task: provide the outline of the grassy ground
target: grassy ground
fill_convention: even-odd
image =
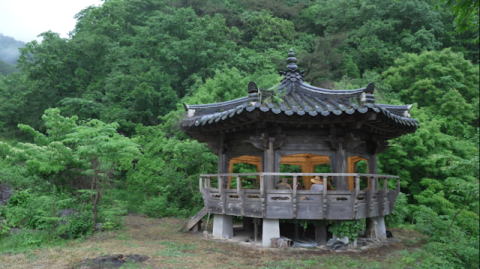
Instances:
[[[241,245],[225,241],[207,240],[199,233],[181,233],[177,231],[184,225],[184,220],[163,218],[159,219],[151,219],[140,216],[127,216],[124,221],[125,225],[124,229],[119,231],[97,233],[83,241],[68,241],[62,245],[25,251],[20,253],[8,253],[0,254],[0,268],[78,268],[78,264],[83,260],[105,255],[121,254],[126,255],[138,254],[149,256],[148,260],[142,263],[132,264],[126,263],[122,268],[319,268],[325,266],[329,268],[405,268],[412,262],[407,256],[422,244],[421,236],[413,231],[398,229],[391,229],[397,241],[367,250],[340,251],[336,252],[318,249],[266,249]]]

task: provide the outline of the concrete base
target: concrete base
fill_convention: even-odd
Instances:
[[[385,223],[384,216],[380,216],[376,217],[373,217],[374,227],[376,234],[377,238],[380,239],[385,239],[387,238],[386,233],[386,228]]]
[[[216,214],[214,215],[213,232],[213,237],[223,239],[231,239],[233,236],[233,227],[232,216],[226,215],[221,215]]]
[[[263,219],[262,236],[262,246],[265,247],[271,247],[271,238],[276,238],[280,237],[279,219]]]

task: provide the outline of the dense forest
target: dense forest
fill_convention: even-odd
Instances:
[[[419,230],[430,238],[420,251],[405,254],[407,258],[420,259],[424,268],[479,268],[479,94],[478,1],[391,0],[108,0],[98,7],[89,7],[76,14],[77,23],[69,38],[61,38],[57,33],[45,32],[41,43],[14,44],[19,47],[17,72],[1,72],[0,81],[0,183],[7,183],[16,192],[6,205],[0,206],[0,252],[46,244],[53,238],[76,238],[90,235],[99,221],[105,229],[118,229],[121,225],[120,217],[128,212],[140,213],[153,217],[190,217],[204,205],[198,188],[198,174],[216,171],[217,157],[204,146],[186,137],[178,127],[178,122],[185,114],[181,103],[197,104],[217,102],[245,96],[248,82],[253,80],[262,90],[278,84],[289,48],[295,51],[300,69],[305,71],[305,81],[313,85],[334,89],[356,89],[375,82],[378,102],[392,104],[415,104],[410,114],[421,123],[416,133],[403,136],[390,142],[392,147],[379,156],[379,174],[400,175],[402,192],[397,201],[394,214],[387,217],[387,227],[399,226]],[[77,209],[81,214],[60,229],[54,229],[61,219],[52,212],[65,209]],[[42,231],[1,239],[14,227]]]

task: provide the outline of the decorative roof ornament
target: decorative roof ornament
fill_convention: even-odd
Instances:
[[[289,71],[294,72],[298,72],[298,66],[296,64],[297,60],[295,56],[295,54],[292,48],[289,51],[287,61],[287,72]]]
[[[285,77],[281,80],[281,83],[278,88],[279,92],[285,92],[285,89],[287,93],[288,93],[292,92],[295,88],[294,84],[302,84],[304,81],[303,72],[300,72],[300,71],[296,63],[297,59],[293,50],[294,49],[290,49],[288,54],[286,70],[285,72],[281,72],[279,73]]]

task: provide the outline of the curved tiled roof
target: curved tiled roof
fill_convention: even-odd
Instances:
[[[374,92],[374,84],[370,83],[367,87],[353,90],[332,90],[315,87],[304,82],[302,73],[298,69],[294,52],[290,50],[287,61],[287,67],[280,84],[267,90],[259,90],[255,84],[250,83],[248,96],[221,103],[197,105],[183,105],[188,112],[188,116],[181,121],[180,125],[185,130],[201,126],[210,125],[234,117],[239,114],[251,112],[257,110],[264,113],[282,114],[290,116],[295,114],[301,116],[308,115],[312,117],[328,117],[332,115],[357,114],[363,114],[371,111],[385,116],[395,122],[393,125],[414,128],[418,127],[418,121],[411,118],[409,112],[412,105],[388,105],[375,103]]]

